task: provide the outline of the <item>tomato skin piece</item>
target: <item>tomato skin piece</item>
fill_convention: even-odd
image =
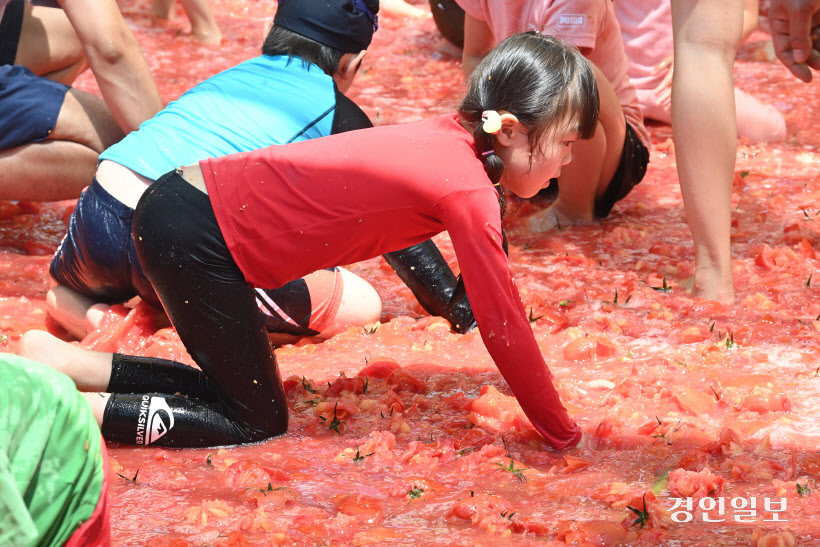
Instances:
[[[513,510],[513,505],[507,499],[497,495],[489,494],[476,494],[476,495],[457,501],[454,505],[448,512],[447,517],[454,516],[461,519],[468,520],[475,520],[475,518],[483,513],[500,513],[506,511],[508,512]]]
[[[367,377],[379,379],[387,379],[392,373],[401,368],[398,362],[391,359],[375,359],[377,360],[372,360],[363,368],[359,372],[356,376],[363,377]]]
[[[811,452],[809,453],[802,453],[798,456],[797,467],[803,474],[815,477],[820,476],[820,453],[816,452]]]
[[[778,393],[770,390],[766,390],[761,392],[755,392],[748,395],[743,398],[740,405],[741,409],[750,410],[762,414],[770,412],[790,412],[792,407],[790,398],[785,393]]]
[[[347,378],[343,373],[341,376],[332,382],[325,392],[325,397],[336,397],[340,395],[344,392],[348,392],[354,394],[359,394],[363,393],[364,386],[364,382],[358,377]]]
[[[811,244],[806,238],[802,238],[797,247],[798,252],[802,255],[804,259],[816,259],[817,255],[814,249]]]
[[[637,428],[636,432],[640,435],[650,435],[654,433],[661,425],[656,421],[651,421]]]
[[[593,360],[594,358],[603,359],[607,359],[617,354],[618,350],[618,346],[607,338],[600,336],[585,336],[574,339],[564,347],[563,354],[565,360],[572,361],[582,361]]]
[[[241,460],[231,464],[223,473],[222,479],[224,484],[229,487],[240,488],[255,487],[262,488],[267,487],[271,480],[270,476],[260,464],[249,460]]]
[[[680,408],[684,411],[696,416],[698,416],[713,409],[717,402],[714,395],[705,393],[705,392],[683,386],[683,387],[674,390],[674,399]]]
[[[23,209],[16,204],[9,201],[0,201],[0,220],[7,220],[15,217],[23,212]]]
[[[565,360],[572,361],[578,361],[591,360],[595,353],[597,344],[594,338],[586,337],[579,337],[572,341],[564,347],[563,354]]]
[[[794,536],[789,532],[776,532],[766,533],[759,528],[755,528],[752,534],[751,541],[751,545],[755,547],[795,547],[796,543]]]
[[[539,536],[547,536],[552,534],[553,528],[549,522],[541,521],[526,517],[523,517],[519,520],[512,521],[512,531],[518,533],[530,533]]]
[[[542,309],[533,315],[538,318],[535,322],[536,325],[545,327],[548,333],[553,334],[562,330],[570,323],[566,316],[562,313],[548,309]]]
[[[568,455],[563,456],[565,466],[562,470],[562,473],[571,473],[580,469],[582,469],[592,465],[592,462],[583,459]]]
[[[409,501],[420,500],[432,500],[441,492],[445,491],[445,486],[439,482],[419,476],[410,476],[398,479],[394,482],[391,488],[390,495],[394,497],[401,497],[405,498]],[[416,489],[417,495],[409,494],[412,489]]]
[[[691,497],[698,500],[704,497],[718,497],[722,494],[725,480],[722,476],[714,475],[707,466],[703,471],[698,472],[681,469],[672,470],[669,474],[669,481],[668,488],[671,494],[677,497]]]
[[[359,522],[367,524],[378,524],[383,519],[384,511],[381,501],[375,498],[363,495],[358,494],[341,494],[334,497],[334,504],[339,512],[354,518]]]
[[[396,391],[406,391],[414,393],[426,393],[428,389],[427,383],[420,379],[408,373],[401,369],[396,369],[387,379],[387,383],[393,386]]]

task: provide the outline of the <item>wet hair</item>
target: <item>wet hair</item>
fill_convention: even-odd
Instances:
[[[301,60],[305,68],[309,68],[311,64],[315,65],[327,74],[331,76],[337,72],[341,58],[345,54],[340,50],[326,45],[277,25],[273,25],[262,46],[262,53],[270,56],[287,55],[289,63],[294,57]]]
[[[555,38],[534,32],[515,34],[501,42],[479,63],[468,79],[468,91],[459,108],[459,115],[473,133],[477,156],[482,159],[485,171],[498,192],[502,220],[506,209],[504,191],[499,182],[504,169],[502,160],[493,152],[494,136],[483,130],[482,113],[489,110],[512,113],[529,130],[528,139],[531,151],[538,146],[541,138],[546,132],[558,132],[577,125],[580,138],[590,139],[596,130],[599,110],[599,99],[594,74],[588,62],[578,49],[567,45]],[[463,282],[460,276],[449,304],[453,304],[465,295]],[[508,252],[507,238],[502,225],[503,249]]]
[[[597,126],[599,101],[594,74],[588,62],[578,49],[567,45],[553,37],[530,32],[513,35],[501,42],[478,64],[468,80],[469,89],[459,108],[460,116],[472,130],[476,145],[476,151],[483,162],[486,173],[498,191],[502,217],[506,206],[503,190],[499,183],[505,165],[496,154],[483,154],[494,149],[494,136],[483,130],[482,112],[489,110],[512,113],[529,130],[528,137],[531,150],[535,148],[544,134],[577,126],[581,139],[591,138]],[[507,239],[504,233],[503,247],[507,252]]]

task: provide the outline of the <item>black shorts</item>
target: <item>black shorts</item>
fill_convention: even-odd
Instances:
[[[15,62],[22,26],[24,10],[24,0],[12,0],[6,5],[0,25],[0,65],[13,65]]]
[[[64,84],[36,76],[33,72],[24,66],[14,65],[2,65],[0,69],[0,150],[5,150],[31,143],[45,140],[54,128],[66,95],[70,87]]]
[[[626,127],[624,143],[621,159],[615,173],[603,195],[595,200],[594,207],[594,213],[597,218],[606,218],[610,213],[615,203],[627,196],[634,187],[644,178],[649,160],[649,152],[637,136],[633,128],[627,122]],[[558,191],[558,178],[550,179],[550,184],[546,189],[539,191],[538,196],[552,201],[556,198]]]
[[[626,197],[637,184],[641,182],[645,175],[649,160],[649,152],[638,137],[632,127],[627,122],[623,149],[620,162],[615,173],[603,195],[595,200],[594,209],[595,217],[604,218],[609,215],[615,203]]]
[[[448,41],[461,48],[464,42],[464,31],[465,11],[453,0],[430,0],[430,7],[434,21],[439,31]]]

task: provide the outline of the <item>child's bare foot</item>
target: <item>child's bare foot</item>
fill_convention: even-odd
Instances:
[[[221,44],[223,38],[222,34],[217,26],[210,26],[208,27],[196,28],[192,29],[191,35],[194,40],[207,45],[217,45]]]
[[[150,10],[150,15],[154,18],[167,21],[173,19],[175,14],[175,6],[176,0],[153,0]]]
[[[532,214],[524,222],[524,226],[532,233],[540,233],[545,232],[574,224],[574,220],[559,211],[553,204],[545,209]]]
[[[727,283],[711,282],[697,283],[694,276],[680,282],[679,285],[685,289],[689,293],[696,297],[704,298],[728,305],[733,305],[735,302],[735,296],[733,287],[731,281]]]

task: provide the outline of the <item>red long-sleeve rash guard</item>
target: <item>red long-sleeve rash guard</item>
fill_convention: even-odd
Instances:
[[[251,285],[273,288],[322,268],[353,263],[419,243],[445,230],[449,232],[481,335],[486,347],[534,427],[558,450],[578,443],[581,433],[562,405],[535,340],[503,251],[498,196],[474,150],[472,135],[460,125],[453,114],[413,124],[379,127],[206,160],[200,163],[217,220],[235,262]]]

